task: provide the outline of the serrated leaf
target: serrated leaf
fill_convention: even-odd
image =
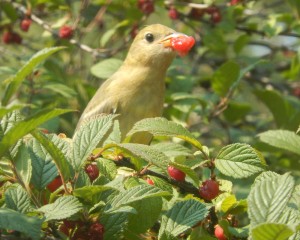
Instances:
[[[2,104],[3,106],[7,105],[10,99],[19,87],[26,76],[30,74],[36,66],[46,59],[47,57],[60,50],[64,48],[65,47],[53,47],[51,48],[46,48],[38,52],[34,55],[32,57],[16,74],[11,80],[8,86],[7,87],[2,100]]]
[[[26,213],[30,208],[31,204],[29,196],[25,190],[19,185],[17,186],[12,186],[8,188],[5,192],[5,199],[6,207],[12,209],[21,213]]]
[[[131,206],[135,208],[137,212],[138,213],[134,215],[130,215],[128,221],[128,228],[135,232],[136,233],[143,233],[153,226],[159,217],[161,213],[162,207],[162,198],[160,197],[155,197],[153,198],[148,198],[138,202],[132,203]]]
[[[25,105],[14,105],[10,107],[0,107],[0,119],[7,114],[16,110],[23,108]]]
[[[114,58],[110,58],[99,62],[91,67],[91,73],[95,76],[104,79],[106,79],[113,75],[113,73],[114,73],[119,69],[123,62],[122,60]]]
[[[52,118],[71,111],[72,110],[56,109],[44,109],[27,118],[22,121],[20,121],[13,125],[6,134],[5,134],[0,143],[0,158],[7,151],[9,147],[16,143],[19,139],[29,133],[43,123],[51,119]]]
[[[45,216],[45,221],[56,220],[64,219],[70,217],[81,210],[82,210],[83,207],[76,197],[72,196],[62,196],[57,199],[54,203],[45,205],[36,211],[43,212]]]
[[[150,146],[155,149],[156,149],[161,152],[163,152],[166,156],[170,157],[187,156],[192,156],[192,154],[191,150],[185,147],[180,144],[175,143],[171,142],[161,142]]]
[[[69,87],[63,84],[58,83],[54,82],[48,82],[42,86],[44,87],[42,88],[58,93],[64,97],[68,98],[72,98],[72,97],[76,96],[76,91]]]
[[[285,130],[270,130],[265,132],[258,135],[259,139],[263,142],[269,145],[282,149],[290,151],[299,155],[300,155],[300,136],[299,136],[295,133],[291,131]]]
[[[78,188],[73,191],[73,195],[86,200],[88,201],[92,201],[93,196],[102,192],[112,189],[112,187],[106,186],[95,185],[91,186],[85,186],[81,188]]]
[[[139,185],[128,190],[121,192],[116,196],[114,197],[110,203],[111,208],[118,208],[124,205],[128,205],[135,202],[149,198],[158,197],[169,196],[170,194],[169,192],[163,191],[157,187],[144,185]]]
[[[160,237],[165,231],[173,236],[176,236],[182,233],[188,229],[192,227],[197,223],[205,218],[209,212],[209,208],[204,204],[198,201],[193,199],[188,199],[190,200],[182,201],[178,202],[162,216],[161,225],[159,232]]]
[[[300,209],[300,185],[296,185],[298,186],[295,186],[294,191],[290,200],[290,203],[289,204],[293,206],[297,209],[297,208]]]
[[[48,136],[36,130],[32,132],[32,134],[41,144],[47,151],[51,156],[53,161],[55,162],[56,166],[60,173],[62,173],[65,180],[66,180],[70,177],[71,173],[70,165],[65,155],[61,150],[61,146],[59,145],[55,145],[59,143],[57,141],[52,135]]]
[[[148,132],[155,136],[160,136],[175,137],[180,138],[190,143],[199,149],[202,149],[202,146],[200,142],[185,128],[181,125],[177,123],[168,120],[164,118],[156,117],[158,118],[147,118],[140,121],[136,123],[127,135],[127,137],[131,136],[135,133],[140,132]]]
[[[27,149],[24,143],[22,143],[18,150],[17,154],[14,160],[14,164],[15,170],[18,176],[18,177],[26,187],[29,187],[29,184],[31,180],[32,174],[32,169],[31,160]]]
[[[275,240],[273,239],[280,240],[286,240],[294,233],[293,230],[286,225],[282,224],[274,223],[265,223],[261,224],[252,229],[252,236],[253,240]]]
[[[255,181],[252,187],[248,197],[248,213],[251,220],[251,226],[253,227],[259,224],[267,222],[271,222],[275,223],[279,221],[283,212],[287,205],[291,197],[294,187],[294,180],[289,174],[279,175],[272,172],[265,172],[260,175]]]
[[[240,143],[231,144],[226,146],[221,149],[216,158],[215,163],[216,168],[223,174],[235,178],[245,178],[261,172],[265,170],[265,165],[263,160],[258,152],[249,145]]]
[[[130,213],[118,212],[117,213],[109,214],[105,214],[101,216],[100,221],[104,226],[105,231],[104,232],[104,239],[114,240],[118,240],[121,239],[120,236],[122,232],[127,224],[128,221],[127,220]]]
[[[229,61],[225,63],[214,73],[213,78],[212,87],[216,93],[220,96],[224,97],[226,95],[233,83],[237,81],[239,77],[240,73],[240,69],[239,65],[235,62],[231,61]]]
[[[167,169],[167,167],[169,163],[167,156],[160,152],[150,146],[142,144],[126,143],[122,143],[124,144],[109,144],[105,146],[105,149],[113,148],[114,147],[120,149],[124,152],[124,154],[130,157],[146,160],[149,164],[153,164],[163,169]]]
[[[108,115],[104,116],[97,116],[89,120],[82,125],[75,134],[73,138],[72,155],[71,161],[75,171],[79,171],[82,166],[87,158],[97,146],[111,128],[113,124],[114,115]]]
[[[41,190],[45,188],[58,174],[56,166],[52,160],[51,156],[41,144],[35,139],[31,139],[28,143],[27,146],[30,156],[32,163],[32,177],[31,181],[37,190]]]
[[[15,230],[24,233],[28,236],[35,240],[36,238],[36,240],[40,239],[41,235],[41,228],[43,221],[42,219],[35,217],[30,217],[23,214],[10,209],[2,208],[0,208],[0,229],[6,229]]]
[[[98,158],[96,161],[97,163],[98,169],[99,167],[99,172],[106,177],[111,180],[112,180],[116,177],[117,173],[117,168],[114,162],[113,161],[102,158]]]

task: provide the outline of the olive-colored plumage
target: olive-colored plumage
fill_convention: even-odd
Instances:
[[[176,54],[176,53],[169,45],[163,44],[167,41],[174,35],[178,34],[172,29],[159,24],[155,24],[146,27],[140,31],[133,41],[126,58],[121,67],[108,79],[102,84],[88,104],[83,113],[77,125],[77,129],[84,120],[98,114],[107,113],[114,113],[119,114],[118,119],[120,123],[120,128],[123,139],[136,122],[145,118],[161,116],[163,111],[165,84],[164,80],[166,72]],[[151,136],[144,134],[134,135],[131,141],[146,144],[150,142]]]

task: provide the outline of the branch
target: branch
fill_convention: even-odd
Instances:
[[[87,45],[81,43],[74,39],[71,39],[68,41],[72,44],[77,46],[82,50],[86,52],[90,53],[95,57],[106,57],[110,55],[106,49],[101,51],[98,49],[94,49]],[[33,14],[31,14],[31,20],[44,28],[42,29],[44,29],[49,32],[54,36],[58,38],[59,37],[56,31],[52,29],[50,25],[42,20],[42,19]],[[9,0],[8,2],[12,4],[16,9],[24,14],[28,13],[27,12],[27,9],[22,5],[18,3],[14,2],[13,2]]]

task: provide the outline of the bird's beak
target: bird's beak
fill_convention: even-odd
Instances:
[[[172,44],[171,39],[176,38],[182,37],[186,37],[188,36],[182,33],[176,32],[174,33],[173,33],[169,35],[162,39],[159,43],[163,44],[163,45],[165,48],[170,47],[172,47]]]

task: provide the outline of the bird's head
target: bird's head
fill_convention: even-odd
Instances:
[[[175,56],[178,49],[172,45],[172,39],[177,38],[183,37],[187,37],[185,34],[179,33],[172,29],[160,24],[154,24],[144,28],[138,33],[133,42],[129,50],[126,60],[134,64],[142,64],[146,66],[153,66],[164,67],[162,66],[168,67]]]

